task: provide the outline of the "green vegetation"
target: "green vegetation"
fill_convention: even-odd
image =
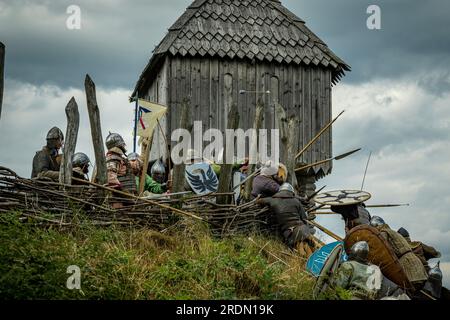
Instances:
[[[0,298],[5,299],[312,299],[313,278],[304,269],[305,259],[290,251],[279,241],[256,235],[252,236],[253,242],[243,235],[222,239],[214,239],[203,224],[185,220],[163,233],[148,230],[123,227],[94,227],[80,214],[76,228],[64,229],[38,226],[32,222],[20,222],[16,213],[2,213],[0,217]],[[70,290],[65,287],[69,275],[66,271],[69,265],[78,265],[81,270],[81,290]],[[326,298],[334,298],[335,293],[327,292]]]

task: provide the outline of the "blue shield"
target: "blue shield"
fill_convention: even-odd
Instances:
[[[323,267],[325,262],[332,251],[337,245],[342,244],[343,246],[343,242],[339,241],[327,244],[322,247],[314,252],[309,258],[306,265],[306,269],[316,277],[318,277]],[[343,250],[341,257],[341,262],[345,261],[347,260],[347,256]]]
[[[196,194],[202,195],[210,193],[217,192],[219,182],[217,176],[210,165],[204,162],[196,163],[186,166],[185,173],[185,177],[187,181],[192,189]]]

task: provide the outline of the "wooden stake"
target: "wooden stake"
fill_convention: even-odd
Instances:
[[[171,167],[171,157],[169,147],[169,143],[167,139],[167,137],[160,124],[159,120],[157,120],[158,125],[161,133],[164,139],[166,147],[167,156],[168,162],[168,167],[169,173],[170,175]]]
[[[60,174],[59,181],[61,184],[70,185],[72,184],[72,157],[76,149],[77,138],[78,134],[79,126],[79,115],[78,106],[73,96],[67,105],[65,110],[67,119],[67,123],[66,136],[62,158],[62,164],[60,168]]]
[[[221,166],[220,172],[220,176],[218,189],[218,193],[226,193],[231,191],[231,183],[233,164],[226,163],[227,153],[234,154],[234,142],[226,141],[224,147],[223,162]],[[236,130],[238,128],[240,119],[238,109],[236,104],[233,104],[230,109],[228,116],[228,129]],[[217,204],[227,204],[231,203],[232,197],[228,196],[221,196],[217,198]],[[229,147],[233,147],[233,150],[229,150]]]
[[[105,154],[100,119],[100,114],[98,106],[96,99],[96,90],[95,85],[89,75],[86,75],[85,84],[85,89],[87,101],[87,105],[89,116],[90,122],[91,132],[95,154],[96,166],[96,181],[100,184],[105,184],[108,182],[107,177],[106,159]]]
[[[184,191],[185,181],[185,165],[183,161],[181,164],[175,164],[173,170],[173,182],[172,193],[176,193]],[[179,128],[188,130],[190,122],[190,113],[189,115],[190,108],[190,104],[188,99],[184,99],[181,108],[181,113],[180,117]]]
[[[295,162],[296,164],[294,153],[295,155],[295,149],[294,149],[297,144],[297,140],[299,135],[298,133],[300,121],[297,117],[293,117],[288,120],[288,137],[287,158],[286,165],[288,172],[288,178],[287,182],[288,182],[297,190],[297,180],[296,175],[294,170],[295,168]]]
[[[259,101],[256,107],[255,113],[255,117],[253,125],[253,129],[255,129],[256,134],[253,138],[251,143],[249,151],[250,151],[249,156],[249,163],[247,173],[247,177],[250,177],[245,184],[244,189],[244,193],[243,198],[248,201],[250,201],[254,175],[257,159],[258,134],[262,125],[264,110],[262,103]]]
[[[142,142],[141,152],[141,156],[143,156],[143,167],[139,181],[139,195],[142,195],[144,191],[145,183],[148,167],[150,153],[151,147],[153,140],[153,132],[149,138],[144,138]]]

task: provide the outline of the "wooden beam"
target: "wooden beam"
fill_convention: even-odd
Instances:
[[[96,90],[95,85],[89,75],[86,75],[85,84],[85,89],[87,101],[87,105],[90,122],[91,132],[95,154],[96,166],[96,181],[102,185],[107,184],[108,180],[107,179],[106,158],[104,148],[103,138],[101,128],[100,118],[100,114],[98,106],[96,99]]]
[[[64,150],[62,156],[62,164],[60,168],[60,172],[59,181],[61,184],[70,185],[72,184],[72,157],[75,151],[76,147],[77,139],[79,128],[79,115],[78,106],[76,102],[74,97],[72,97],[65,109],[67,120],[66,137],[64,146]]]
[[[172,192],[176,193],[184,191],[185,181],[185,165],[183,161],[181,164],[175,164],[173,170],[173,175],[172,179],[173,183]],[[190,126],[190,102],[188,99],[184,99],[181,106],[181,112],[179,120],[178,128],[183,129],[189,130]],[[187,155],[182,155],[185,156]]]
[[[223,162],[221,165],[220,174],[219,184],[218,189],[218,193],[226,193],[232,191],[231,184],[232,179],[232,175],[233,163],[226,163],[227,158],[227,153],[234,154],[235,150],[234,149],[234,141],[230,141],[226,140],[224,145]],[[228,114],[227,128],[230,129],[235,130],[238,128],[240,119],[237,104],[233,103]],[[231,203],[232,197],[224,195],[217,198],[217,204],[227,204]],[[233,147],[233,150],[228,150],[230,146]]]
[[[1,118],[2,109],[2,105],[4,86],[4,74],[5,54],[5,46],[1,41],[0,43],[0,120]]]
[[[146,138],[143,139],[141,147],[141,156],[143,160],[143,167],[139,181],[139,188],[138,193],[141,197],[144,191],[145,183],[148,168],[150,152],[151,151],[151,147],[153,140],[153,132],[150,137]]]
[[[254,151],[254,157],[252,160],[252,155],[253,154],[249,153],[249,163],[247,172],[247,176],[251,176],[254,173],[256,166],[255,162],[258,160],[258,152],[257,154],[258,146],[258,141],[259,131],[262,126],[263,117],[264,113],[264,109],[261,101],[258,101],[255,112],[255,118],[253,124],[253,129],[255,129],[256,136],[252,139],[249,151],[250,152]],[[253,184],[253,176],[245,184],[244,189],[244,193],[243,198],[247,201],[249,201],[251,197],[251,193]]]

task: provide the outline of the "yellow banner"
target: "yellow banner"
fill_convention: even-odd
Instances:
[[[138,102],[139,107],[138,112],[137,137],[138,136],[145,138],[150,138],[153,132],[156,127],[159,120],[165,115],[167,111],[167,107],[141,99],[139,99]]]

